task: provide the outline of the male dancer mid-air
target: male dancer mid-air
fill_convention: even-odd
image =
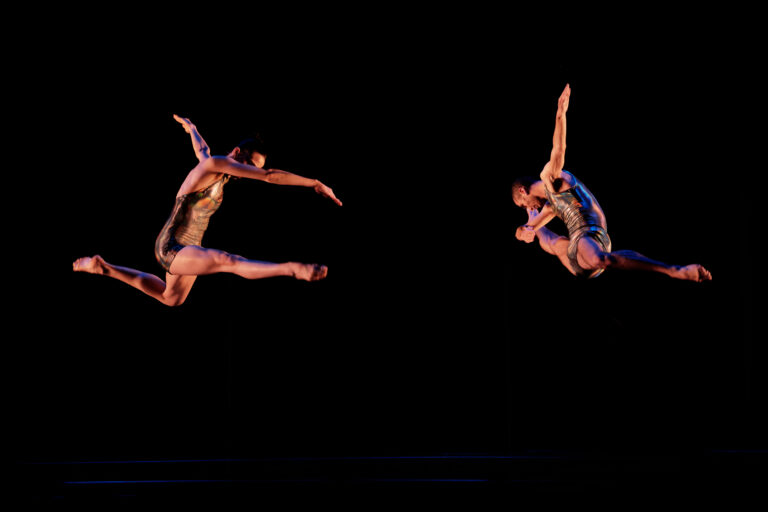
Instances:
[[[559,99],[550,160],[544,167],[538,180],[531,177],[518,178],[513,185],[512,195],[516,205],[526,209],[529,215],[528,223],[516,229],[516,238],[529,243],[538,238],[541,248],[558,258],[574,276],[590,278],[598,276],[607,268],[642,270],[663,273],[673,278],[700,282],[712,279],[711,273],[698,263],[685,266],[672,265],[650,259],[634,251],[628,250],[612,251],[604,213],[594,196],[572,173],[563,170],[566,142],[566,114],[569,104],[570,88],[567,84]],[[544,226],[556,216],[565,223],[569,233],[568,237],[558,236]]]

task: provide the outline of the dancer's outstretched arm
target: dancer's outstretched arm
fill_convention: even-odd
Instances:
[[[182,125],[187,133],[190,134],[194,150],[198,160],[202,162],[205,159],[210,158],[210,151],[209,147],[198,131],[195,125],[187,118],[183,118],[175,114],[172,117]]]
[[[290,185],[314,188],[315,192],[334,201],[337,205],[341,206],[342,202],[336,197],[331,188],[325,185],[318,180],[314,179],[306,178],[290,172],[277,169],[264,169],[251,165],[241,163],[229,157],[215,156],[207,160],[203,163],[209,172],[222,173],[244,178],[254,179],[280,185]]]
[[[553,137],[553,146],[550,157],[550,161],[546,164],[540,176],[547,189],[555,193],[553,182],[561,177],[562,170],[564,165],[564,160],[566,145],[566,113],[568,109],[570,93],[570,86],[567,84],[558,101],[555,129]]]

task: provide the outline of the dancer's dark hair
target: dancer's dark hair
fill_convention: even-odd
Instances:
[[[267,156],[267,146],[262,137],[259,133],[255,133],[239,142],[236,147],[240,149],[239,154],[234,159],[242,163],[250,164],[252,155],[255,152]]]

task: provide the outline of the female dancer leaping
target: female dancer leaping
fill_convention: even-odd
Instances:
[[[251,260],[219,250],[201,247],[201,241],[211,216],[220,206],[223,196],[223,187],[231,177],[249,178],[276,184],[311,187],[319,194],[342,206],[331,189],[316,179],[309,179],[279,169],[264,169],[266,154],[263,143],[258,137],[244,140],[226,156],[210,156],[208,147],[194,125],[188,119],[173,115],[190,135],[199,163],[190,171],[178,192],[174,209],[156,241],[155,254],[159,263],[166,271],[165,281],[154,275],[108,263],[99,255],[81,258],[73,262],[73,270],[109,276],[126,283],[169,306],[177,306],[184,303],[197,276],[223,272],[236,274],[251,280],[277,276],[291,276],[298,279],[313,281],[326,278],[328,267],[294,262],[274,263]]]

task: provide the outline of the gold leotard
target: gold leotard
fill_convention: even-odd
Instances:
[[[199,245],[208,226],[210,218],[220,206],[223,198],[223,187],[229,178],[228,174],[202,190],[190,193],[177,197],[173,211],[156,240],[155,249],[156,259],[165,270],[170,273],[171,264],[177,254],[183,247],[191,245]]]
[[[545,187],[546,196],[554,212],[565,223],[569,233],[569,242],[567,254],[572,267],[578,277],[594,278],[601,274],[604,269],[584,269],[578,263],[577,254],[579,240],[586,236],[593,238],[605,252],[611,252],[611,241],[608,235],[605,217],[601,208],[592,193],[577,179],[573,178],[574,183],[572,187],[560,193],[552,193]]]

